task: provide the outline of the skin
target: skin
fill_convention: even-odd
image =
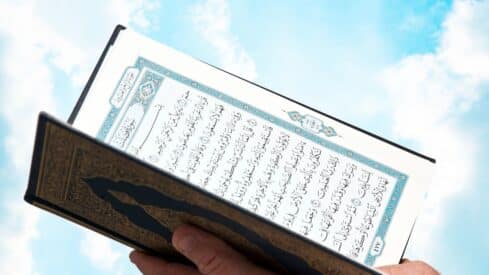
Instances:
[[[134,251],[129,255],[130,259],[144,275],[225,275],[229,274],[240,275],[272,275],[273,273],[257,266],[251,262],[245,257],[234,250],[223,241],[208,233],[195,227],[187,225],[182,225],[174,231],[172,238],[172,244],[176,249],[195,264],[197,268],[177,263],[169,262],[161,258],[149,255],[139,251]],[[377,268],[386,274],[393,275],[436,275],[441,274],[424,262],[404,260],[401,264],[397,265],[388,266]]]

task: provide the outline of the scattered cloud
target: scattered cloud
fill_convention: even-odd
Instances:
[[[10,188],[15,190],[2,207],[6,214],[1,217],[0,266],[0,273],[8,275],[22,275],[37,274],[31,248],[32,241],[37,237],[37,223],[40,217],[38,211],[21,201],[25,185],[32,147],[37,115],[42,109],[58,116],[60,103],[55,96],[55,72],[63,74],[75,84],[80,86],[85,82],[94,63],[114,26],[119,23],[134,26],[143,30],[149,27],[151,21],[147,16],[147,11],[158,8],[157,1],[145,1],[113,0],[109,3],[98,1],[85,2],[24,0],[26,1],[1,1],[0,34],[1,42],[0,75],[2,90],[0,94],[0,115],[6,126],[5,140],[3,144],[11,171],[19,181],[14,183]],[[117,258],[111,247],[100,242],[103,253],[92,253],[90,260],[98,265],[105,261],[104,268]],[[82,250],[93,243],[93,237],[86,237],[81,244]],[[94,17],[93,12],[103,13]]]
[[[0,113],[8,128],[4,144],[9,161],[22,183],[26,182],[28,165],[35,125],[35,118],[39,110],[56,110],[55,101],[52,95],[53,84],[50,69],[43,63],[48,50],[43,45],[39,44],[39,38],[44,31],[45,26],[34,17],[32,7],[24,3],[0,2],[0,9],[3,15],[0,19],[0,35],[4,44],[1,62],[2,92],[0,96]],[[30,247],[32,241],[36,236],[36,227],[39,216],[38,212],[31,209],[20,201],[22,197],[19,191],[18,197],[14,199],[9,199],[4,206],[7,214],[2,219],[2,234],[0,268],[1,273],[9,275],[17,274],[22,275],[34,274],[34,261]]]
[[[31,207],[26,207],[19,201],[11,202],[5,205],[8,215],[2,219],[2,225],[0,228],[0,233],[2,237],[0,239],[0,274],[11,275],[18,275],[39,274],[34,270],[33,263],[33,256],[31,250],[31,241],[38,236],[38,232],[36,226],[39,219],[38,210]]]
[[[433,53],[408,56],[382,73],[381,79],[387,90],[393,110],[394,132],[399,138],[417,142],[422,151],[436,158],[437,162],[436,174],[427,196],[426,206],[417,224],[412,243],[412,254],[424,258],[432,258],[431,249],[439,245],[433,235],[434,229],[442,223],[447,199],[467,189],[474,178],[477,156],[478,141],[461,125],[461,118],[483,94],[488,92],[489,76],[489,19],[489,1],[456,1],[444,22],[440,35],[440,42],[438,47]]]
[[[84,235],[80,246],[82,255],[86,256],[89,260],[92,265],[93,266],[102,271],[109,272],[116,270],[116,263],[122,256],[121,252],[115,250],[112,246],[111,240],[99,234],[89,230],[84,230]]]
[[[447,19],[444,24],[445,32],[441,40],[441,45],[439,51],[439,56],[450,70],[454,73],[467,79],[471,79],[475,82],[489,81],[489,16],[489,1],[459,1],[455,2],[453,13]]]
[[[207,0],[197,4],[192,7],[191,12],[193,24],[196,29],[209,44],[218,52],[221,64],[224,69],[250,80],[254,80],[257,76],[257,74],[254,61],[240,44],[236,36],[231,33],[231,14],[228,2],[225,0]]]
[[[160,2],[153,0],[150,1],[146,0],[110,0],[109,8],[109,12],[113,14],[117,20],[120,24],[128,25],[139,28],[144,30],[156,28],[159,25],[155,22],[156,18],[150,17],[150,13],[160,8]]]
[[[412,8],[408,9],[406,15],[401,19],[399,27],[399,31],[404,32],[430,32],[432,37],[432,38],[436,38],[438,35],[437,29],[439,28],[437,24],[438,19],[443,19],[446,13],[449,9],[451,7],[451,3],[444,1],[432,1],[428,2],[412,2]]]
[[[14,174],[18,175],[18,198],[6,201],[0,227],[0,274],[30,275],[37,274],[31,248],[32,241],[38,236],[37,224],[40,217],[37,210],[20,201],[29,165],[37,113],[42,109],[57,114],[60,103],[56,101],[53,69],[58,69],[77,85],[83,85],[112,28],[119,23],[136,27],[142,30],[151,29],[154,25],[149,13],[159,8],[158,1],[122,0],[79,2],[80,8],[70,1],[0,1],[0,36],[1,42],[0,74],[2,90],[0,94],[0,115],[8,129],[3,145]],[[398,138],[417,142],[422,151],[437,158],[437,172],[427,199],[427,210],[419,219],[417,228],[423,229],[414,234],[415,254],[422,257],[430,253],[433,229],[442,221],[443,201],[466,189],[474,174],[473,168],[477,162],[477,140],[464,130],[459,118],[487,91],[489,81],[489,1],[456,1],[444,22],[439,38],[439,46],[433,53],[409,56],[384,71],[381,77],[393,107],[394,131]],[[229,4],[223,0],[207,0],[194,5],[191,10],[193,26],[211,46],[218,52],[221,64],[224,68],[252,80],[257,76],[255,63],[231,31],[231,15]],[[106,272],[116,272],[117,261],[121,260],[121,253],[114,249],[109,240],[86,230],[80,243],[80,250],[94,266]],[[416,28],[421,22],[415,18],[407,23]]]

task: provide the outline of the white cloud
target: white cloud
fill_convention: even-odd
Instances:
[[[394,132],[400,138],[417,142],[422,151],[437,159],[437,168],[433,183],[428,193],[425,209],[417,223],[410,251],[414,256],[429,259],[434,257],[432,253],[434,247],[439,246],[433,233],[442,222],[447,199],[467,189],[474,178],[474,169],[477,164],[477,151],[478,141],[466,131],[461,122],[462,115],[470,109],[475,101],[486,92],[489,82],[489,30],[489,1],[456,1],[452,9],[445,19],[441,33],[439,46],[434,53],[408,56],[382,73],[382,80],[389,94],[393,108]]]
[[[489,81],[489,20],[489,2],[487,1],[459,1],[454,4],[454,11],[447,19],[444,23],[445,32],[441,40],[441,46],[439,50],[439,56],[453,72],[470,79],[477,81]]]
[[[57,102],[55,95],[63,92],[55,91],[54,70],[63,73],[76,84],[81,85],[87,78],[112,29],[119,23],[145,29],[151,24],[146,14],[147,10],[155,10],[159,5],[154,1],[134,1],[114,0],[110,3],[99,1],[85,2],[24,0],[26,1],[1,1],[0,34],[1,42],[0,75],[2,82],[0,96],[0,115],[8,127],[3,145],[6,151],[13,177],[19,179],[19,183],[11,187],[14,191],[3,206],[6,214],[2,216],[0,233],[2,237],[0,243],[0,273],[8,275],[22,275],[35,274],[35,260],[32,255],[31,244],[37,235],[37,223],[40,217],[38,212],[21,201],[29,165],[37,116],[40,110],[44,110],[58,115],[59,106],[64,102]],[[112,254],[109,246],[104,246],[104,253]],[[96,253],[92,255],[100,257],[105,261],[107,256]],[[98,264],[102,260],[93,260]],[[89,243],[92,238],[85,238]],[[87,246],[82,242],[81,247]]]
[[[254,80],[257,75],[254,61],[252,59],[239,43],[238,39],[231,33],[231,13],[227,0],[207,0],[193,6],[191,11],[193,24],[197,30],[208,43],[215,48],[219,55],[221,64],[224,69],[250,80]]]
[[[36,227],[39,217],[38,210],[28,206],[20,202],[6,204],[6,210],[9,214],[2,221],[2,225],[0,228],[0,249],[0,274],[9,275],[16,275],[39,274],[33,270],[33,256],[30,248],[32,239],[36,237],[38,234]]]
[[[84,230],[84,236],[81,242],[81,253],[87,257],[93,266],[103,271],[108,272],[115,270],[117,261],[122,257],[121,253],[113,248],[111,241],[107,238],[97,233],[88,230]]]
[[[137,0],[110,0],[109,9],[115,16],[121,24],[129,25],[140,28],[144,29],[153,28],[157,26],[154,22],[155,18],[150,18],[148,13],[155,10],[159,8],[159,1]]]

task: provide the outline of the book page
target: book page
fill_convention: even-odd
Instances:
[[[432,164],[428,161],[356,130],[313,111],[125,29],[119,36],[110,51],[74,123],[75,127],[113,146],[219,196],[284,228],[369,266],[395,263],[399,261],[430,175]]]

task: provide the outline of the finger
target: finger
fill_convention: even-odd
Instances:
[[[397,265],[386,266],[380,267],[378,269],[389,275],[407,275],[411,274],[430,275],[437,275],[441,274],[429,265],[421,261],[409,261],[405,261],[401,264]]]
[[[132,251],[129,256],[132,263],[133,262],[144,275],[197,275],[200,273],[195,269],[190,267],[182,264],[168,262],[161,258],[149,255],[139,251]]]
[[[259,274],[272,274],[254,265],[244,257],[234,250],[223,241],[204,231],[192,226],[184,225],[176,229],[173,234],[172,242],[176,249],[179,251],[196,265],[201,273],[208,275],[215,275],[234,274],[238,275]]]
[[[404,269],[404,266],[401,266],[403,263],[404,265],[410,262],[410,260],[406,258],[402,258],[404,259],[401,259],[400,264],[394,265],[384,266],[377,268],[387,274],[404,274],[402,270]]]
[[[405,275],[409,274],[409,270],[407,271],[405,271],[404,267],[400,265],[391,265],[387,266],[382,266],[377,269],[388,275]]]

